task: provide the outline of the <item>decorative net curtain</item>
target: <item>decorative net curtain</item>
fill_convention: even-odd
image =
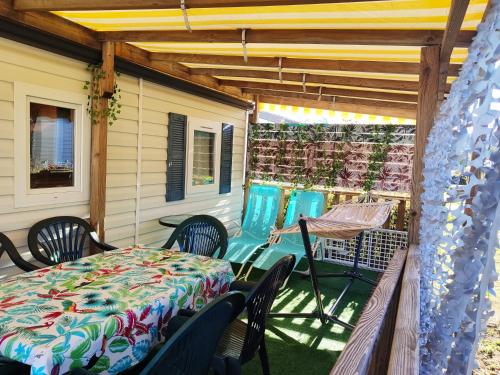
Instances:
[[[475,354],[480,337],[492,312],[487,296],[496,279],[494,255],[498,245],[500,217],[499,201],[500,193],[500,153],[499,149],[500,129],[500,0],[492,0],[490,10],[469,50],[469,56],[457,81],[453,84],[450,95],[441,108],[429,137],[425,155],[423,207],[420,231],[420,248],[422,255],[420,356],[420,374],[470,374],[475,366]]]

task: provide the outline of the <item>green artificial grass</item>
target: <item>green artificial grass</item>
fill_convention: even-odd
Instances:
[[[266,332],[266,343],[272,375],[313,374],[317,375],[328,374],[352,333],[338,325],[332,324],[322,325],[318,319],[278,318],[270,318],[267,323]],[[316,304],[310,278],[305,279],[294,273],[290,278],[287,285],[276,298],[272,312],[311,312],[315,310]],[[342,304],[338,308],[336,313],[341,319],[354,325],[359,317],[374,287],[360,281],[356,281]],[[348,278],[320,278],[319,281],[326,312],[331,307],[347,282]],[[243,366],[243,375],[253,375],[262,373],[258,354],[253,360]],[[331,264],[316,262],[318,272],[342,272],[348,268]],[[257,279],[264,273],[258,270],[253,270],[250,279]],[[364,275],[375,280],[378,274],[370,271],[363,271]],[[297,269],[306,269],[307,265],[303,260]]]

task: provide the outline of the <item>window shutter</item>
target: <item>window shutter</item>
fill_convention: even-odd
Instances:
[[[167,165],[166,202],[182,200],[185,198],[185,181],[186,147],[187,116],[174,113],[169,113],[168,134]]]
[[[232,165],[233,145],[233,140],[234,126],[227,124],[222,124],[221,149],[220,176],[219,194],[227,193],[231,192]]]

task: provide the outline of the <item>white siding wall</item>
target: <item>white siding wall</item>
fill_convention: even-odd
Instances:
[[[163,216],[184,213],[206,213],[218,217],[232,233],[239,223],[242,206],[242,184],[245,125],[245,111],[177,91],[147,82],[143,82],[143,95],[141,99],[139,79],[121,75],[118,81],[122,94],[122,110],[118,120],[110,127],[108,135],[108,166],[106,198],[106,241],[116,246],[125,246],[134,244],[136,233],[140,244],[157,245],[166,241],[170,231],[158,224],[158,219]],[[9,236],[25,257],[30,258],[26,245],[27,231],[32,224],[44,218],[59,215],[89,216],[89,202],[18,209],[14,208],[14,173],[22,173],[14,169],[14,80],[47,87],[81,93],[84,81],[88,80],[87,64],[21,44],[0,38],[0,230]],[[184,201],[165,203],[168,111],[204,119],[233,124],[235,128],[234,134],[232,190],[230,194],[198,194],[187,196]],[[4,256],[0,260],[0,279],[17,271]],[[140,181],[140,198],[137,202],[137,185]],[[140,103],[142,99],[142,123],[140,123]],[[143,173],[136,175],[140,164]],[[138,161],[139,149],[141,147],[142,157]]]

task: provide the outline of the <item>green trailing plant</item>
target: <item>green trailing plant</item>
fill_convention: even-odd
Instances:
[[[388,125],[380,129],[379,127],[375,126],[373,130],[372,137],[373,146],[371,155],[369,157],[366,178],[363,184],[363,190],[367,192],[371,191],[383,168],[387,157],[387,155],[393,141],[395,128],[393,125]]]
[[[306,133],[305,126],[301,125],[297,125],[294,132],[293,159],[293,175],[292,182],[295,186],[304,183],[305,153],[305,144],[308,138]]]
[[[310,186],[317,185],[321,184],[324,180],[326,176],[328,170],[326,165],[325,160],[326,153],[324,149],[325,133],[325,126],[321,124],[314,126],[310,128],[310,141],[313,145],[313,154],[312,156],[314,161],[313,165],[315,165],[310,173],[310,177],[309,182]]]
[[[256,176],[256,170],[258,162],[258,150],[257,146],[259,137],[259,126],[256,124],[251,124],[249,137],[248,158],[249,162],[250,178],[255,180]]]
[[[122,105],[120,104],[121,96],[121,90],[115,80],[112,96],[108,100],[107,106],[104,108],[100,108],[99,101],[101,98],[101,81],[106,78],[106,73],[102,68],[102,64],[89,64],[87,67],[87,71],[91,72],[91,80],[84,83],[83,89],[89,92],[87,96],[87,112],[90,118],[92,125],[96,125],[101,119],[106,119],[109,126],[111,126],[117,120],[118,116],[121,112]],[[116,72],[114,74],[118,77],[120,73]]]
[[[331,157],[332,161],[329,167],[325,181],[325,185],[330,188],[335,187],[336,185],[337,177],[344,167],[346,154],[345,150],[345,146],[349,143],[355,127],[351,125],[347,125],[342,127],[340,139],[339,141],[333,143],[333,148],[331,153]]]
[[[279,127],[276,138],[277,142],[276,157],[276,179],[280,182],[285,182],[285,174],[287,170],[286,165],[286,156],[288,132],[288,125],[283,123],[279,125]]]
[[[261,172],[263,181],[269,181],[271,178],[271,164],[272,160],[271,137],[271,131],[273,128],[273,124],[266,123],[262,125],[263,131],[260,137],[261,141],[262,151],[262,155],[264,159],[264,164]]]

